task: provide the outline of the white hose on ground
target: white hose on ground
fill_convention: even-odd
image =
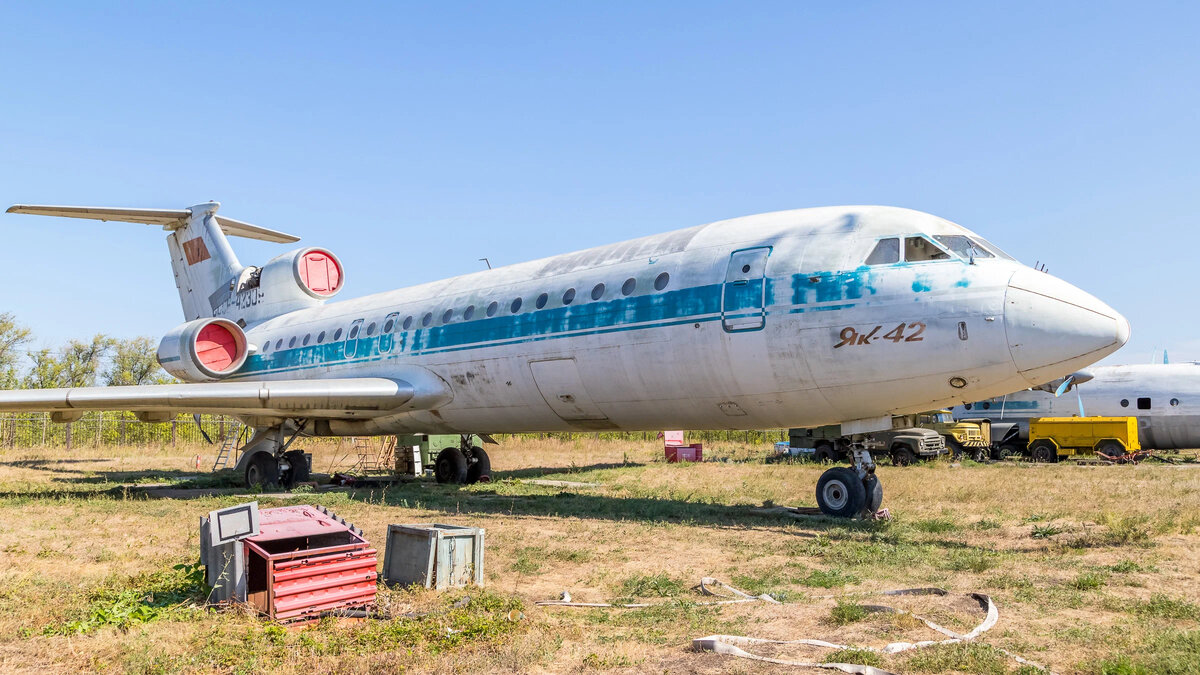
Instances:
[[[920,648],[971,641],[995,626],[999,618],[998,608],[987,594],[973,592],[968,595],[979,603],[985,614],[984,620],[967,633],[959,634],[918,615],[883,605],[861,605],[866,611],[908,614],[919,620],[932,630],[947,636],[945,640],[890,643],[880,648],[843,645],[815,639],[780,640],[728,635],[713,635],[692,639],[694,649],[781,665],[829,669],[860,675],[895,675],[887,671],[870,666],[841,663],[825,663],[785,660],[753,654],[741,648],[756,645],[803,645],[838,650],[852,649],[892,654]],[[711,577],[704,577],[696,588],[703,594],[728,599],[696,603],[700,605],[719,605],[762,601],[774,604],[781,604],[769,595],[753,596]],[[632,603],[626,604],[543,601],[535,604],[546,606],[628,608],[654,607],[654,603]],[[947,590],[931,587],[881,591],[876,594],[887,596],[918,595],[950,596]],[[1023,665],[1036,667],[1052,675],[1057,675],[1043,666],[1003,649],[987,645]],[[729,593],[717,593],[714,588],[723,589]],[[817,596],[823,598],[833,598],[836,596]]]

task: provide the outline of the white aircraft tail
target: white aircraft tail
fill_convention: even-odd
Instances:
[[[14,205],[8,209],[8,213],[16,213],[139,223],[159,225],[171,233],[167,238],[175,280],[187,321],[215,316],[217,309],[227,302],[235,290],[235,285],[246,268],[239,262],[226,237],[231,235],[279,243],[299,242],[298,237],[217,215],[220,204],[215,201],[180,210],[28,205]]]

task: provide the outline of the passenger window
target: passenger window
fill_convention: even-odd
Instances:
[[[336,329],[332,339],[336,341],[340,340],[343,332],[343,329],[339,328],[337,329]]]
[[[511,302],[510,309],[510,313],[516,314],[520,309],[522,305],[522,299],[518,297]]]
[[[576,292],[574,288],[569,288],[564,294],[562,299],[563,305],[568,305],[572,303],[576,296]]]
[[[297,338],[294,336],[290,338],[288,345],[289,348],[294,348],[295,344],[296,344]]]
[[[311,338],[311,334],[306,334],[302,341],[302,345],[306,347],[309,343]]]
[[[654,285],[655,290],[660,291],[665,289],[669,282],[669,275],[666,271],[658,275],[655,280]]]
[[[591,298],[594,300],[599,300],[603,297],[605,290],[605,285],[602,283],[598,283],[593,289],[591,293]]]
[[[317,343],[320,344],[324,342],[326,334],[326,331],[321,331],[318,335],[317,339]]]
[[[270,343],[269,341],[265,343],[264,342],[262,349],[264,353],[268,351],[270,347]]]
[[[402,326],[403,330],[409,330],[413,324],[414,316],[407,316],[403,322]]]
[[[422,327],[427,327],[431,324],[433,316],[432,313],[426,313],[423,317],[421,323]]]
[[[1147,397],[1141,397],[1137,399],[1137,409],[1142,410],[1147,410],[1151,409],[1151,398]]]
[[[375,331],[376,325],[374,321],[367,326],[366,335],[369,337],[373,335]]]
[[[347,339],[352,340],[357,338],[361,326],[357,323],[350,329],[349,335],[348,333]]]
[[[280,340],[277,340],[275,345],[275,349],[278,350],[282,347],[282,339],[278,339]]]
[[[495,300],[488,305],[486,312],[486,317],[494,317],[498,310],[498,304]]]
[[[468,321],[472,319],[474,314],[475,309],[473,305],[471,305],[464,309],[463,314],[463,320]]]
[[[394,319],[388,318],[383,327],[382,332],[387,333],[391,332],[395,324]]]
[[[626,296],[631,295],[636,289],[636,278],[628,278],[622,286],[622,294]]]
[[[442,317],[442,323],[445,324],[450,323],[453,318],[453,309],[447,309],[444,313]]]
[[[536,308],[540,309],[544,308],[548,301],[548,293],[541,293],[537,298],[535,304]]]
[[[993,258],[993,254],[967,237],[962,235],[935,235],[934,239],[953,252],[965,260],[969,260],[975,258]]]
[[[905,238],[905,244],[904,249],[906,261],[913,262],[939,260],[944,260],[950,258],[949,254],[939,248],[928,239],[922,236],[914,236]]]
[[[899,262],[899,238],[887,238],[879,241],[866,260],[866,265],[875,265],[890,264]]]

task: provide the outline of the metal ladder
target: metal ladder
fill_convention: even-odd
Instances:
[[[219,451],[212,468],[213,472],[226,468],[231,455],[235,455],[237,450],[241,445],[243,437],[247,435],[248,427],[238,422],[233,422],[234,427],[232,431],[228,431],[222,441]]]
[[[396,442],[396,438],[392,436],[383,438],[378,446],[373,445],[371,437],[355,437],[355,450],[359,459],[351,470],[357,469],[363,472],[386,470],[391,470]]]

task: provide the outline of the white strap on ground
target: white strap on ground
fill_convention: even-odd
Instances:
[[[866,611],[908,614],[921,621],[929,628],[946,636],[945,640],[891,643],[881,647],[843,645],[815,639],[778,640],[743,636],[713,635],[693,639],[693,649],[780,665],[837,670],[860,675],[895,675],[887,671],[870,666],[841,663],[825,663],[785,660],[753,654],[741,648],[756,645],[800,645],[839,650],[853,649],[891,654],[933,646],[971,641],[995,626],[999,618],[998,608],[987,594],[973,593],[967,594],[978,602],[985,613],[984,620],[967,633],[961,634],[941,626],[921,616],[883,605],[861,605]],[[769,595],[753,596],[711,577],[704,577],[696,588],[703,594],[728,599],[696,603],[702,605],[719,605],[760,601],[776,604],[781,604]],[[655,603],[587,603],[564,601],[543,601],[536,604],[543,606],[630,608],[654,607]],[[877,594],[887,596],[920,595],[948,596],[950,592],[936,587],[924,587],[882,591]],[[1056,674],[1042,666],[1003,649],[987,645],[1023,665],[1036,667],[1052,675]],[[836,596],[817,596],[823,598],[833,598]]]

